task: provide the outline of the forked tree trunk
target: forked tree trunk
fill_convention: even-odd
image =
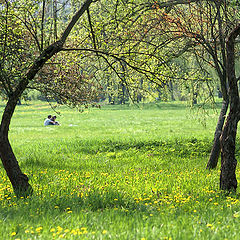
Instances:
[[[219,38],[221,55],[222,63],[220,68],[220,66],[217,55],[213,56],[213,59],[215,59],[215,64],[216,68],[220,81],[221,90],[221,94],[223,98],[223,102],[216,129],[215,128],[214,140],[212,148],[206,168],[209,169],[213,169],[217,167],[217,165],[220,153],[220,137],[222,133],[223,126],[225,121],[226,115],[228,109],[229,101],[227,85],[227,66],[226,47],[226,43],[225,39],[226,39],[224,31],[222,15],[221,6],[223,3],[220,1],[214,1],[217,11],[217,20],[218,24]]]
[[[229,103],[228,99],[227,101],[223,101],[220,114],[219,116],[217,125],[214,136],[214,140],[212,148],[207,165],[206,169],[213,169],[217,167],[218,160],[220,153],[220,148],[221,150],[220,143],[220,137],[222,133],[223,126],[225,121],[227,111]]]
[[[232,31],[229,35],[226,43],[227,51],[227,74],[229,86],[230,110],[229,114],[220,139],[221,147],[221,163],[220,186],[221,189],[227,191],[236,191],[237,185],[237,181],[235,173],[237,162],[235,156],[235,144],[237,129],[237,125],[240,118],[239,93],[238,91],[237,80],[235,73],[235,51],[234,46],[235,40],[240,33],[240,23]]]

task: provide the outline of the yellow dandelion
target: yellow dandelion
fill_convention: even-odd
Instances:
[[[235,212],[237,213],[234,213],[233,217],[235,218],[239,218],[240,216],[239,212]]]
[[[70,234],[77,235],[77,231],[76,230],[72,230],[70,233]]]
[[[62,227],[58,226],[57,227],[58,233],[59,233],[64,229]]]
[[[37,229],[36,227],[36,232],[40,232],[43,228],[42,227],[38,227]]]

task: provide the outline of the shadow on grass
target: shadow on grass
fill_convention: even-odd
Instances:
[[[129,142],[113,141],[109,140],[105,141],[90,141],[92,142],[80,141],[68,142],[64,141],[63,144],[58,143],[58,145],[41,144],[41,146],[37,149],[33,144],[28,150],[24,156],[20,159],[21,167],[29,169],[36,167],[73,170],[82,170],[83,168],[90,167],[88,160],[89,155],[93,159],[94,167],[98,166],[99,168],[107,160],[115,159],[116,157],[115,153],[121,153],[125,158],[138,155],[147,157],[170,158],[183,158],[202,157],[208,155],[211,150],[212,144],[208,139],[200,140],[193,138],[189,139],[179,140],[178,139],[170,141],[135,141]],[[110,160],[109,165],[110,166],[112,162]]]
[[[76,153],[88,154],[93,155],[100,152],[100,153],[120,151],[125,151],[131,149],[143,150],[144,151],[154,149],[171,148],[175,147],[176,148],[191,148],[191,150],[199,148],[204,148],[206,152],[209,152],[209,147],[212,143],[207,139],[198,139],[194,138],[184,139],[175,139],[166,141],[162,140],[156,141],[138,141],[132,140],[122,141],[104,140],[86,141],[75,139],[77,140],[61,141],[53,143],[33,144],[28,146],[32,154],[36,148],[39,151],[46,151],[48,155],[55,154],[66,154],[71,152]]]
[[[51,196],[46,197],[38,196],[34,194],[30,198],[24,199],[15,199],[16,206],[12,207],[0,206],[1,215],[0,213],[1,219],[14,220],[24,218],[24,221],[42,221],[42,218],[47,219],[55,219],[59,217],[59,216],[66,217],[72,216],[72,214],[84,214],[84,212],[100,212],[112,210],[117,210],[118,214],[122,212],[124,214],[131,214],[137,211],[139,215],[140,214],[149,213],[155,210],[151,207],[147,206],[142,203],[137,203],[132,199],[128,199],[123,197],[120,192],[114,191],[110,191],[102,193],[97,192],[92,192],[86,197],[82,198],[75,195],[67,195],[67,192],[65,195]]]

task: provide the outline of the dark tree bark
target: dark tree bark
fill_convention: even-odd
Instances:
[[[231,111],[228,116],[221,138],[220,142],[221,144],[221,164],[220,185],[220,189],[228,191],[236,191],[237,185],[237,181],[235,172],[237,164],[237,161],[235,157],[235,142],[236,138],[237,124],[239,120],[239,113],[235,113],[235,111]]]
[[[26,196],[32,193],[32,188],[30,184],[28,182],[28,177],[24,174],[22,172],[19,166],[10,144],[8,138],[1,137],[0,142],[0,156],[5,169],[8,176],[13,187],[15,193],[18,197],[22,196]]]
[[[229,86],[230,107],[230,111],[228,115],[226,123],[224,127],[223,132],[220,138],[221,150],[221,163],[220,186],[221,189],[227,191],[236,191],[237,185],[237,181],[235,173],[237,162],[235,156],[235,144],[237,129],[237,125],[240,118],[239,95],[238,90],[237,79],[235,73],[235,51],[234,46],[235,40],[240,33],[240,24],[234,28],[232,32],[230,33],[226,43],[227,53],[227,74]]]
[[[93,0],[86,0],[82,6],[73,17],[63,33],[59,41],[57,41],[46,48],[41,54],[34,62],[26,74],[26,76],[21,79],[19,83],[16,87],[14,92],[10,95],[2,116],[0,127],[0,157],[2,161],[4,167],[13,187],[14,191],[17,196],[26,196],[32,193],[32,188],[28,181],[28,177],[22,173],[17,160],[14,154],[9,141],[8,136],[9,129],[10,123],[18,101],[31,80],[35,77],[38,72],[51,57],[61,51],[66,40],[74,26],[78,20],[89,7]]]
[[[227,101],[223,101],[220,114],[218,120],[214,136],[213,146],[210,153],[209,160],[207,164],[207,169],[213,169],[217,167],[218,160],[220,153],[220,148],[221,150],[220,143],[220,137],[222,133],[222,129],[225,121],[227,111],[229,103],[228,99]]]
[[[28,177],[24,174],[22,173],[12,149],[8,138],[8,133],[10,122],[11,119],[14,111],[17,104],[18,98],[14,97],[10,97],[5,109],[2,117],[2,121],[0,127],[0,157],[2,161],[4,167],[12,185],[15,193],[18,196],[25,196],[31,194],[32,190],[32,188],[28,182]]]
[[[172,80],[170,80],[169,85],[170,94],[171,98],[171,101],[175,101],[174,92],[173,84]]]
[[[16,196],[24,196],[28,195],[32,193],[32,188],[28,182],[28,177],[24,174],[22,172],[20,168],[17,160],[12,150],[8,137],[9,128],[12,117],[19,99],[22,94],[27,87],[28,83],[34,78],[38,71],[42,68],[46,61],[52,57],[56,53],[61,50],[62,44],[57,42],[48,47],[40,56],[34,63],[26,75],[26,77],[21,80],[17,86],[16,89],[9,98],[3,113],[0,128],[0,156],[5,170],[9,178],[15,192]]]
[[[219,66],[217,55],[214,55],[214,51],[209,53],[213,56],[213,57],[218,75],[220,80],[220,86],[223,99],[222,107],[220,113],[215,131],[213,144],[212,148],[207,165],[206,169],[213,169],[217,167],[217,165],[220,153],[220,138],[224,124],[229,104],[229,100],[227,82],[227,75],[226,70],[227,66],[226,51],[226,45],[225,41],[226,37],[223,31],[223,21],[220,8],[222,3],[221,1],[215,1],[214,3],[216,7],[217,11],[218,30],[219,34],[220,46],[222,62],[221,67]]]

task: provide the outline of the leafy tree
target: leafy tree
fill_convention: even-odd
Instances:
[[[235,168],[236,164],[234,160],[234,156],[228,153],[235,153],[235,137],[233,131],[236,131],[237,117],[232,127],[232,133],[229,128],[233,113],[232,112],[237,111],[237,106],[231,103],[230,112],[223,131],[222,130],[225,120],[226,113],[228,108],[229,100],[236,99],[232,94],[230,85],[235,82],[234,74],[235,70],[232,64],[234,64],[234,42],[238,35],[238,28],[234,28],[238,19],[238,6],[237,2],[224,0],[220,1],[203,0],[201,1],[173,1],[168,2],[170,7],[166,10],[160,9],[163,3],[156,1],[154,8],[156,9],[155,14],[150,16],[155,22],[156,27],[166,39],[166,46],[170,46],[169,57],[176,55],[182,52],[194,51],[194,55],[199,59],[201,59],[215,69],[218,75],[223,97],[223,103],[215,133],[214,142],[209,162],[207,167],[212,168],[216,167],[218,158],[220,151],[220,139],[226,141],[221,145],[222,157],[221,167],[222,171],[220,181],[220,187],[225,190],[236,189]],[[178,53],[175,53],[172,47],[172,43],[175,43],[176,48]],[[227,139],[231,139],[231,151]],[[231,48],[231,54],[229,52],[227,48]],[[230,88],[228,94],[228,83]],[[228,147],[223,147],[228,144]]]
[[[68,23],[59,39],[55,41],[49,37],[49,44],[43,40],[43,34],[44,28],[40,26],[41,30],[39,34],[38,22],[37,19],[40,14],[36,14],[41,7],[38,3],[25,1],[6,1],[0,5],[1,26],[1,30],[2,40],[0,54],[1,52],[1,68],[0,77],[1,88],[7,96],[8,100],[2,116],[0,128],[0,156],[4,167],[14,189],[15,193],[19,196],[31,193],[32,188],[28,182],[28,178],[21,170],[11,147],[8,137],[9,125],[17,103],[19,99],[30,83],[36,76],[46,63],[51,58],[62,50],[65,43],[69,35],[79,19],[94,1],[90,0],[86,0]],[[43,1],[42,8],[44,5],[45,1]],[[26,46],[25,42],[30,45]],[[33,10],[30,13],[29,9]],[[23,30],[20,29],[24,26]],[[44,15],[42,10],[42,16]],[[42,23],[44,18],[42,17]]]

